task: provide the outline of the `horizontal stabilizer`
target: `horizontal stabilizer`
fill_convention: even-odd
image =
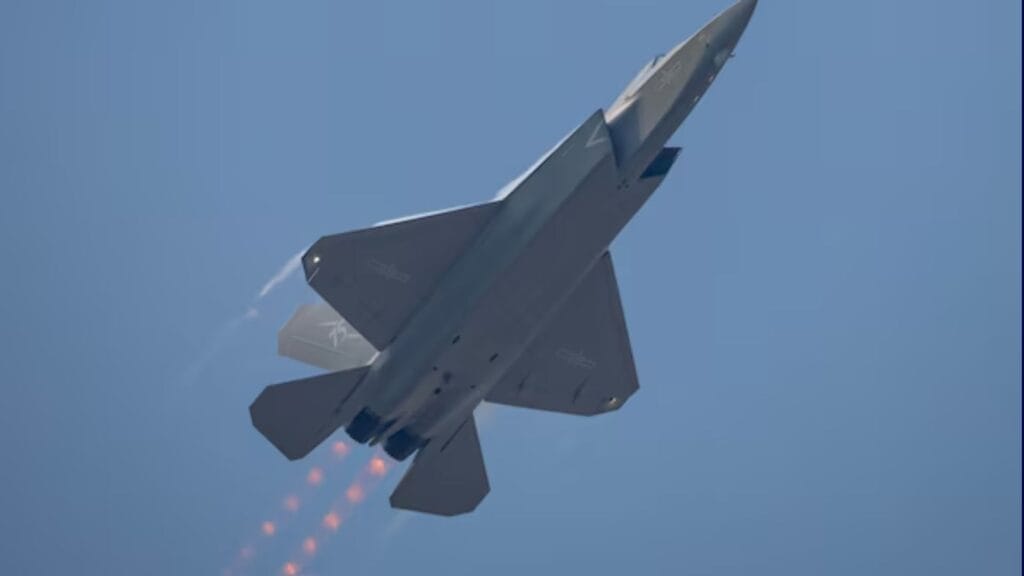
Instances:
[[[291,461],[305,456],[345,422],[342,407],[370,367],[363,367],[267,386],[250,406],[250,414],[255,427]]]
[[[327,303],[321,302],[301,306],[278,333],[278,351],[280,355],[331,371],[344,370],[369,364],[377,353],[376,349]]]
[[[490,489],[474,419],[471,415],[450,437],[441,436],[430,441],[417,455],[412,465],[390,497],[391,505],[396,508],[446,516],[452,516],[472,512],[488,493]]]

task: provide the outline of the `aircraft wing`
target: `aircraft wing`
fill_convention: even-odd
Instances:
[[[331,371],[344,370],[368,364],[372,361],[377,352],[369,342],[328,304],[323,301],[300,306],[286,324],[278,331],[278,351],[280,355]]]
[[[473,511],[488,493],[490,489],[474,418],[471,414],[454,432],[431,440],[418,454],[390,498],[391,505],[396,508],[448,516],[452,516]]]
[[[378,350],[384,349],[455,260],[471,243],[500,206],[502,202],[491,202],[320,238],[305,254],[302,260],[307,283]]]
[[[486,401],[527,408],[584,415],[594,415],[617,409],[638,389],[638,381],[610,254],[606,252],[562,306],[530,347],[487,396]]]

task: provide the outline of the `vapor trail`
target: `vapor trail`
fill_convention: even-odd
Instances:
[[[228,320],[221,325],[201,351],[199,355],[182,373],[178,380],[178,387],[188,387],[198,381],[206,368],[231,340],[236,333],[246,322],[254,320],[261,315],[257,305],[274,290],[289,278],[300,268],[301,256],[306,252],[305,248],[288,259],[270,279],[265,282],[252,302],[243,313]]]
[[[189,387],[199,380],[203,372],[208,366],[232,339],[237,330],[245,323],[258,317],[258,310],[250,307],[245,313],[230,319],[220,326],[213,336],[203,348],[198,357],[186,367],[178,379],[178,387]]]
[[[306,252],[305,248],[294,255],[279,269],[277,273],[268,280],[261,288],[256,298],[256,302],[264,298],[278,286],[285,281],[300,268],[301,260],[302,255]]]

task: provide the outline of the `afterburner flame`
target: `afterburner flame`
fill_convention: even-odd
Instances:
[[[286,576],[294,576],[298,575],[299,571],[298,565],[292,562],[289,562],[284,565],[282,569],[282,573]]]
[[[385,475],[387,471],[387,464],[384,459],[378,456],[374,456],[370,461],[369,466],[369,473],[380,478]]]
[[[341,441],[336,441],[332,446],[332,453],[338,457],[342,457],[346,456],[349,452],[349,447],[345,442]]]
[[[312,537],[304,539],[302,547],[306,554],[313,556],[317,550],[317,541]]]
[[[333,531],[337,531],[341,524],[341,517],[336,511],[332,511],[326,515],[323,520],[323,526]]]
[[[284,509],[290,512],[295,512],[299,509],[300,505],[300,501],[298,497],[294,495],[290,495],[285,498],[283,505]]]
[[[275,524],[271,521],[264,521],[261,526],[261,530],[264,535],[269,536],[273,536],[276,532],[276,528]]]
[[[354,504],[362,501],[365,497],[365,492],[361,485],[357,484],[353,484],[347,489],[346,493],[346,497],[349,502]]]

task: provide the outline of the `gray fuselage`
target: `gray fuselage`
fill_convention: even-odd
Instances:
[[[729,57],[749,17],[734,7],[720,15],[692,37],[650,64],[607,111],[590,118],[597,130],[584,144],[577,174],[544,172],[543,166],[521,180],[468,250],[457,259],[410,321],[377,358],[359,389],[359,402],[386,424],[374,435],[377,442],[402,429],[426,441],[465,420],[521,354],[661,182],[664,173],[649,174],[669,138],[688,115]],[[611,141],[602,147],[601,138]]]

